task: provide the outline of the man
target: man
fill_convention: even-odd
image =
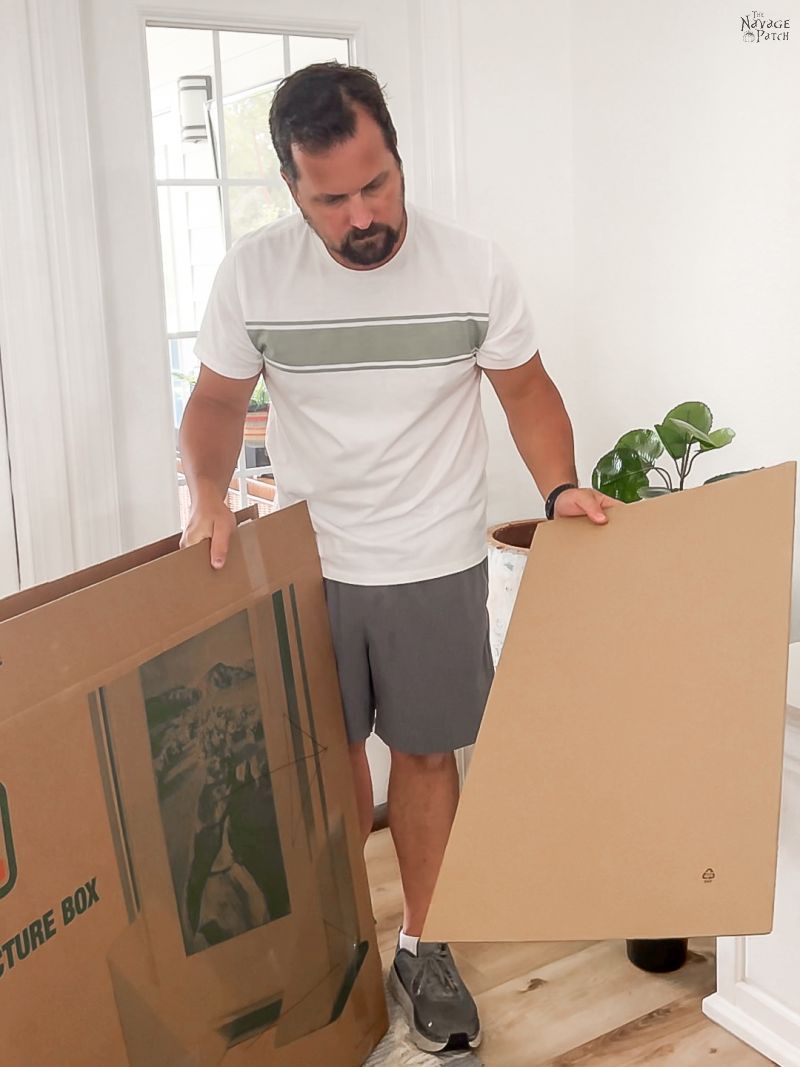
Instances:
[[[333,63],[310,66],[283,81],[273,101],[269,124],[285,181],[301,213],[245,236],[232,248],[220,267],[195,349],[203,366],[182,426],[181,448],[193,505],[184,543],[210,538],[211,565],[222,566],[234,521],[223,500],[240,447],[247,401],[262,372],[272,400],[268,439],[281,505],[307,499],[318,538],[364,838],[372,823],[373,796],[364,743],[374,727],[392,750],[388,816],[401,870],[405,908],[391,982],[420,1048],[440,1052],[452,1042],[479,1044],[478,1012],[447,947],[419,941],[458,800],[455,749],[474,743],[492,676],[486,605],[486,438],[479,400],[480,373],[487,374],[505,410],[514,441],[553,514],[587,517],[601,525],[612,500],[577,485],[571,426],[559,393],[543,368],[525,301],[511,269],[490,242],[407,206],[394,126],[374,74]]]

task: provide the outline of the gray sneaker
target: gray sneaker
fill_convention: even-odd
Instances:
[[[417,957],[403,949],[397,949],[389,980],[391,991],[404,1010],[409,1024],[412,1040],[421,1050],[436,1053],[455,1048],[477,1048],[481,1040],[480,1024],[476,1004],[461,978],[448,946],[441,943],[419,943]]]

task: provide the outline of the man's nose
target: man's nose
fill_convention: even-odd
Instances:
[[[362,194],[357,194],[350,199],[350,223],[351,227],[361,230],[367,229],[371,224],[373,220],[373,214],[365,202]]]

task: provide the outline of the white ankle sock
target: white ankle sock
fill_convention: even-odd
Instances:
[[[408,935],[401,929],[398,942],[398,949],[402,949],[407,951],[412,955],[416,957],[418,953],[419,937],[413,937]]]

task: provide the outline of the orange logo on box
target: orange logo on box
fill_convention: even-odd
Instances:
[[[0,900],[10,893],[16,883],[17,875],[17,867],[12,832],[7,792],[5,786],[0,782]]]

